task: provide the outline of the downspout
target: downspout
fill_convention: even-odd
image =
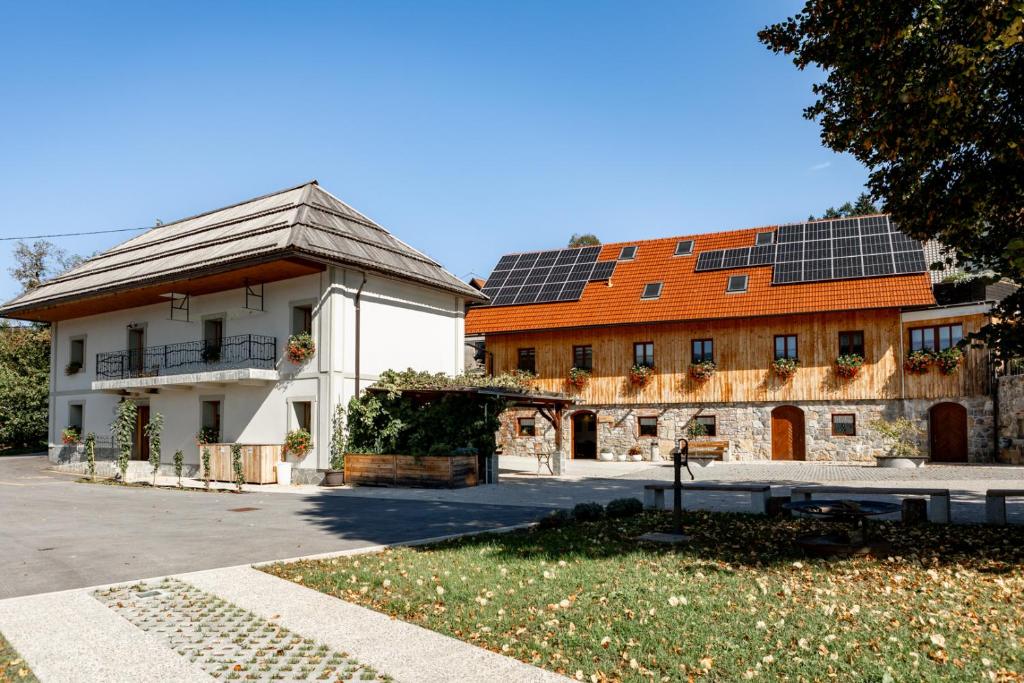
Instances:
[[[361,295],[367,281],[366,272],[361,270],[362,277],[362,281],[354,297],[354,309],[355,316],[354,333],[355,337],[354,358],[355,373],[354,390],[354,396],[358,398],[360,391],[360,378],[361,366],[360,362],[361,354],[360,334],[361,326]]]

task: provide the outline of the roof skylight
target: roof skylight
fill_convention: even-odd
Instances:
[[[694,240],[684,240],[677,242],[674,254],[676,256],[681,256],[692,255],[693,252]]]
[[[638,247],[634,245],[626,246],[621,248],[618,260],[631,260],[635,259]]]
[[[662,282],[655,282],[653,283],[647,283],[645,286],[640,299],[651,300],[660,298],[662,287]]]
[[[746,292],[748,287],[748,275],[734,275],[729,277],[726,291],[730,293],[735,293]]]

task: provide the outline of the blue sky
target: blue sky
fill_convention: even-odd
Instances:
[[[756,41],[756,30],[797,10],[800,2],[754,0],[747,2],[554,2],[6,3],[0,11],[0,236],[141,226],[174,219],[316,178],[329,190],[461,275],[486,274],[502,252],[562,246],[572,232],[593,231],[606,242],[799,220],[857,196],[867,175],[857,162],[822,148],[816,125],[801,118],[815,74],[798,72],[787,59],[770,53]],[[120,241],[118,235],[53,240],[72,252],[89,253]],[[7,299],[18,289],[7,275],[13,242],[0,242],[0,298]]]

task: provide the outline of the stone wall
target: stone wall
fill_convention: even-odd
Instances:
[[[771,412],[778,404],[756,403],[721,403],[693,405],[671,404],[636,406],[578,406],[563,416],[563,453],[571,452],[571,424],[573,412],[586,411],[596,412],[598,423],[598,451],[624,455],[633,445],[639,445],[645,458],[650,457],[653,444],[658,455],[667,460],[677,439],[685,436],[687,428],[695,416],[716,416],[717,440],[728,440],[731,444],[730,460],[762,461],[771,459]],[[928,453],[928,409],[938,401],[916,400],[881,400],[875,401],[824,402],[791,402],[804,411],[807,461],[816,461],[873,464],[875,456],[884,454],[888,447],[869,424],[877,419],[891,420],[904,415],[917,423],[922,430],[919,444],[923,453]],[[508,410],[502,417],[498,438],[505,454],[531,456],[539,449],[552,451],[554,447],[554,431],[548,422],[530,410]],[[992,460],[993,404],[987,397],[957,399],[968,411],[968,459],[972,462],[986,462]],[[836,413],[856,415],[856,436],[833,436],[831,416]],[[637,417],[658,417],[658,437],[639,437]],[[516,435],[516,418],[534,416],[538,437],[520,437]]]
[[[1024,375],[1000,377],[998,381],[999,409],[999,427],[1000,445],[998,459],[1002,462],[1013,464],[1024,464]]]

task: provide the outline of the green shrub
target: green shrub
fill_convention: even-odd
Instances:
[[[242,458],[242,446],[236,443],[231,445],[231,456],[233,472],[238,493],[242,492],[242,487],[245,482]]]
[[[134,434],[138,412],[136,404],[132,400],[124,399],[117,406],[115,419],[111,425],[111,432],[113,440],[119,450],[117,461],[117,465],[122,483],[127,483],[127,471],[134,444]]]
[[[85,449],[87,473],[91,480],[95,480],[95,475],[96,471],[95,466],[95,449],[96,435],[92,432],[86,433],[85,442]]]
[[[578,503],[573,510],[573,517],[578,521],[584,522],[598,520],[603,518],[605,513],[604,507],[600,503],[594,502]]]
[[[572,513],[564,509],[558,509],[549,513],[539,520],[539,527],[543,529],[557,528],[565,525],[571,522],[573,518]]]
[[[621,498],[609,502],[606,508],[606,513],[609,518],[623,518],[637,515],[643,513],[643,504],[638,498]]]
[[[180,489],[183,471],[184,455],[181,450],[177,450],[173,456],[174,469],[177,480],[177,485]]]

